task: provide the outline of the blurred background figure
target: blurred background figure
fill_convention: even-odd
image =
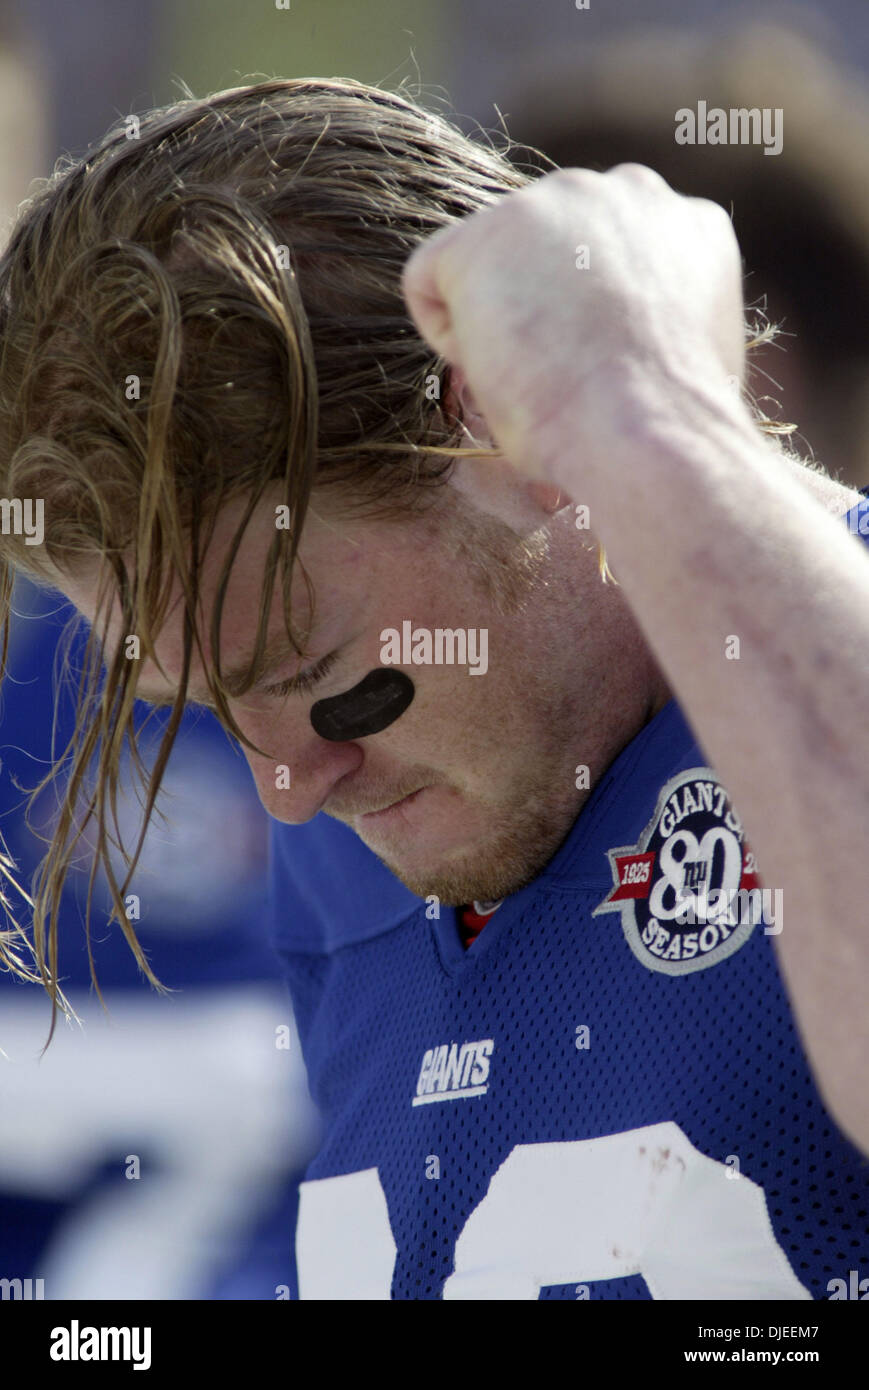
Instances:
[[[791,442],[802,455],[816,457],[833,475],[860,488],[869,482],[869,30],[863,0],[831,0],[825,4],[655,3],[633,1],[581,11],[565,6],[535,10],[514,0],[480,0],[475,6],[453,6],[455,73],[451,88],[460,110],[491,127],[496,102],[512,137],[542,150],[559,165],[606,169],[626,161],[654,167],[678,192],[717,201],[730,212],[743,255],[746,301],[783,327],[778,343],[756,352],[750,386],[765,414],[799,425]],[[709,108],[782,110],[783,146],[776,156],[753,144],[676,144],[676,111],[697,111],[700,100]],[[520,66],[506,65],[509,48],[524,55]]]

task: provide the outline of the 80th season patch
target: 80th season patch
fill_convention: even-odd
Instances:
[[[636,844],[607,850],[615,885],[591,915],[619,911],[625,936],[635,955],[647,968],[670,975],[683,975],[715,965],[741,948],[763,917],[762,901],[767,897],[757,879],[755,857],[744,838],[744,830],[714,772],[702,766],[685,771],[669,780],[660,791],[654,814]]]

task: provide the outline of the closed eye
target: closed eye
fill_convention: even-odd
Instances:
[[[258,693],[279,698],[308,691],[326,676],[344,648],[339,648],[324,657],[313,667],[307,671],[272,686],[262,688]],[[157,697],[141,694],[136,697],[155,708],[170,707],[173,703],[173,697]],[[216,716],[218,712],[212,701],[186,699],[185,704],[187,708],[206,710]]]
[[[328,654],[309,670],[277,684],[263,689],[262,693],[270,696],[285,697],[291,694],[301,694],[309,691],[327,675],[337,659],[338,655],[337,651]]]

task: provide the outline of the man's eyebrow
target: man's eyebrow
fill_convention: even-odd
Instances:
[[[279,664],[294,651],[286,635],[281,633],[269,640],[264,649],[255,686],[260,684],[272,671]],[[238,663],[223,673],[223,684],[229,697],[234,698],[242,693],[242,688],[246,683],[250,661]],[[147,687],[137,686],[135,698],[146,702],[156,708],[167,707],[174,704],[176,695],[149,691]],[[209,692],[199,695],[188,689],[186,701],[199,704],[209,704]]]

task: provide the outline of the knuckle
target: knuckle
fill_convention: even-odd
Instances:
[[[634,162],[626,162],[615,166],[608,171],[608,175],[616,176],[652,190],[661,190],[669,188],[662,176],[650,167]]]
[[[710,234],[713,232],[719,237],[736,242],[736,236],[730,214],[726,208],[720,204],[711,200],[699,198],[691,198],[695,214],[709,230]]]

